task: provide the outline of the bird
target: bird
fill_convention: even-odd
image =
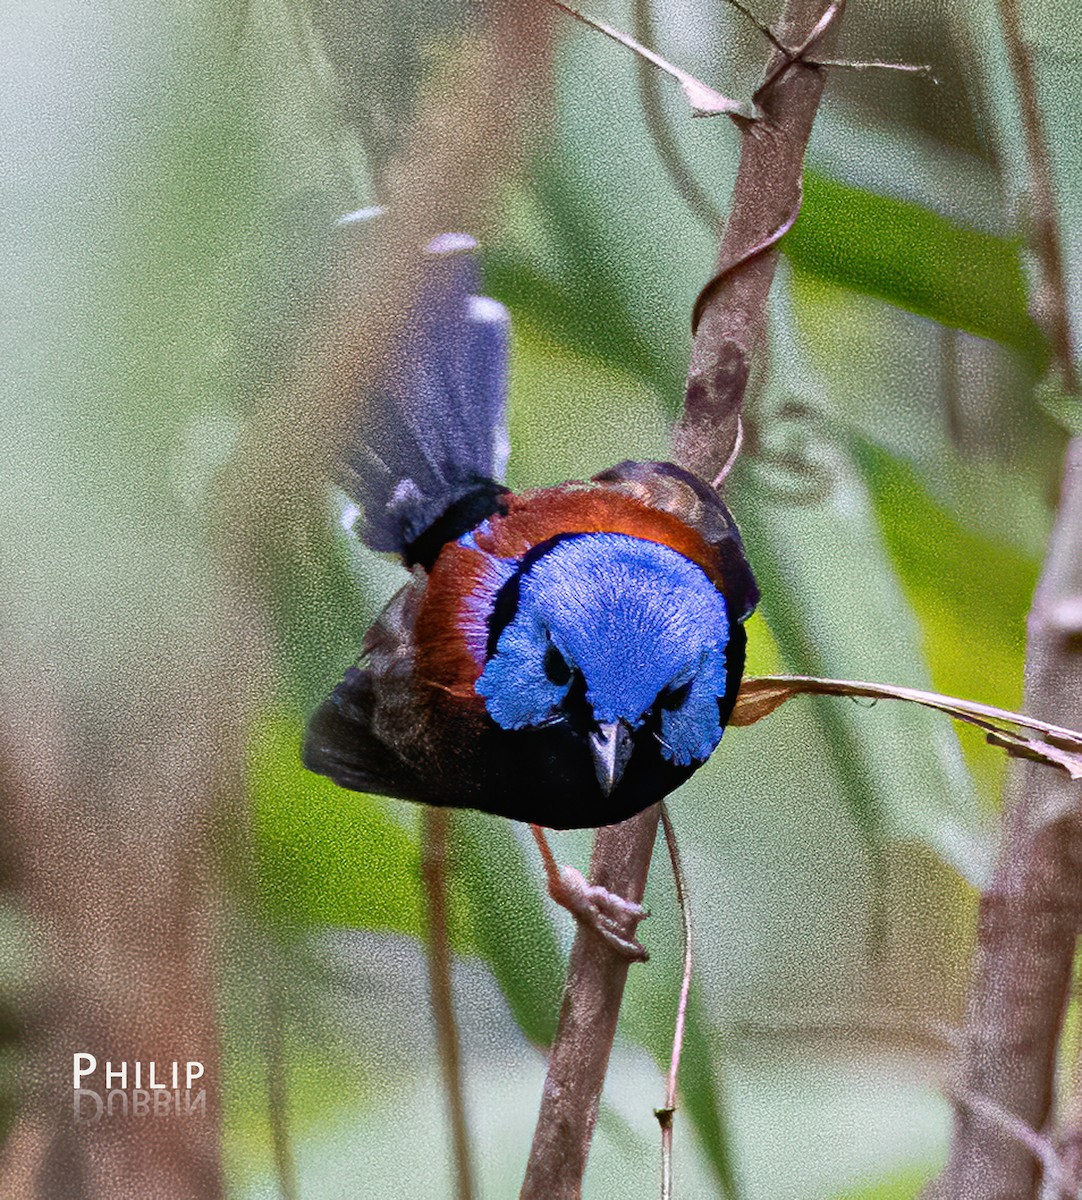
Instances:
[[[624,921],[646,915],[640,906],[590,884],[574,868],[557,866],[543,831],[604,826],[625,820],[664,798],[692,775],[716,750],[736,699],[744,665],[747,621],[759,597],[735,521],[715,487],[672,462],[624,461],[587,479],[513,493],[502,481],[509,450],[506,427],[510,315],[500,303],[480,294],[475,239],[463,234],[441,234],[425,246],[421,287],[373,385],[357,398],[355,428],[351,429],[334,478],[357,508],[356,532],[370,548],[399,556],[411,575],[364,635],[359,659],[310,718],[302,752],[305,766],[346,788],[432,805],[474,809],[528,823],[537,839],[552,896],[628,958],[646,957],[638,943],[624,935]]]

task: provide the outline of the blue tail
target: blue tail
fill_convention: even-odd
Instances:
[[[476,241],[464,234],[443,234],[427,246],[422,287],[414,308],[394,344],[380,382],[371,394],[358,397],[356,437],[346,451],[338,481],[362,509],[359,534],[372,549],[401,553],[409,565],[417,561],[428,567],[442,544],[495,510],[508,451],[505,415],[510,321],[506,309],[496,301],[477,294]]]

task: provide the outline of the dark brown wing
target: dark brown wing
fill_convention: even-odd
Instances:
[[[724,593],[732,616],[741,622],[750,616],[759,599],[759,591],[745,554],[741,538],[733,517],[716,491],[697,476],[672,463],[625,461],[593,477],[594,481],[633,497],[645,505],[676,515],[698,532],[717,551],[720,558]]]
[[[395,595],[366,634],[361,662],[347,671],[343,679],[310,719],[302,754],[306,768],[329,777],[344,788],[412,800],[428,800],[430,791],[420,752],[421,718],[413,691],[413,627],[424,587],[416,577]]]
[[[343,680],[310,719],[302,753],[302,761],[309,770],[327,776],[340,786],[352,790],[413,800],[421,799],[421,780],[416,771],[375,733],[376,693],[372,671],[354,667],[347,672]]]

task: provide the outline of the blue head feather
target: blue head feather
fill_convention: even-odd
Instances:
[[[729,636],[729,621],[724,599],[699,567],[668,546],[621,534],[598,533],[566,538],[537,560],[522,577],[517,610],[504,630],[476,686],[494,720],[504,728],[518,729],[557,717],[575,671],[584,678],[587,698],[597,722],[625,721],[635,729],[657,705],[661,711],[661,753],[680,766],[707,759],[722,736],[717,702],[726,689],[725,651]]]

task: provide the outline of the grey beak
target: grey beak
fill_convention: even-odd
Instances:
[[[624,771],[633,750],[632,731],[624,721],[600,724],[597,732],[590,735],[590,747],[594,762],[596,775],[603,794],[609,797]]]

